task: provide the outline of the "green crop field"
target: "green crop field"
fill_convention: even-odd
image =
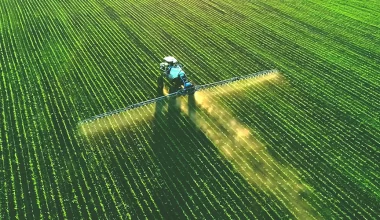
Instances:
[[[277,219],[380,219],[380,1],[264,0],[181,0],[174,1],[146,0],[37,0],[1,0],[0,9],[0,219]],[[157,91],[157,79],[160,75],[159,64],[166,55],[172,55],[185,65],[184,69],[192,82],[199,85],[266,70],[277,69],[270,74],[197,92],[193,95],[168,100],[83,124],[77,124],[87,118],[156,97],[168,91]]]

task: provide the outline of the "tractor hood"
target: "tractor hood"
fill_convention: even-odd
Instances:
[[[185,74],[183,70],[178,66],[173,66],[170,71],[168,78],[171,80],[177,78],[181,75],[184,75]]]

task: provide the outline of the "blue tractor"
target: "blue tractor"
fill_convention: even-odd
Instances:
[[[164,62],[160,63],[160,70],[162,70],[164,76],[170,81],[171,85],[171,91],[177,91],[182,90],[182,91],[190,94],[195,92],[194,90],[194,86],[188,79],[185,73],[182,68],[183,68],[183,65],[178,62],[175,58],[171,56],[166,56],[168,57],[164,57]]]

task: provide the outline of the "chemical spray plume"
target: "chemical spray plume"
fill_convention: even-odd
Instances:
[[[238,120],[227,110],[226,106],[218,102],[214,99],[213,95],[217,94],[224,93],[223,88],[220,92],[216,92],[210,94],[206,91],[201,91],[194,94],[195,107],[188,103],[185,97],[183,97],[179,107],[185,114],[189,115],[190,119],[198,126],[213,143],[221,153],[245,179],[249,182],[252,187],[257,187],[270,195],[274,195],[294,216],[300,219],[320,218],[317,213],[310,204],[305,202],[300,195],[309,191],[309,186],[300,182],[295,171],[277,162],[269,153],[250,128],[246,125]],[[259,79],[255,82],[242,82],[246,86],[256,83],[260,83],[269,82],[274,83],[280,81],[278,76],[266,76],[269,78],[263,78]],[[230,89],[241,88],[240,91],[244,93],[244,88],[239,85]],[[231,88],[226,87],[227,90]]]

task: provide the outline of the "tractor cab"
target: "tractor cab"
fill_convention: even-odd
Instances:
[[[166,58],[165,56],[162,63],[160,63],[160,69],[165,72],[164,73],[168,74],[170,73],[170,69],[176,64],[178,64],[178,62],[175,58],[171,56],[167,56]]]
[[[182,68],[184,66],[178,62],[174,57],[170,56],[166,57],[164,57],[164,62],[160,63],[160,69],[163,71],[163,75],[165,75],[167,79],[171,82],[174,87],[178,88],[182,88],[185,90],[195,87],[193,85],[188,79],[185,73]]]

